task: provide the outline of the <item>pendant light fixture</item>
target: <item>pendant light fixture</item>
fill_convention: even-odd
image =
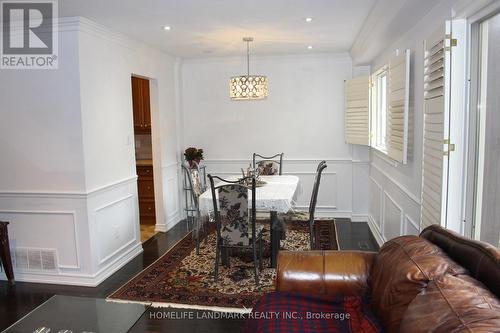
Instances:
[[[230,96],[232,100],[252,100],[265,99],[268,95],[268,81],[266,76],[258,75],[250,75],[249,54],[250,56],[249,47],[249,43],[253,41],[253,37],[244,37],[243,41],[247,43],[247,75],[231,77],[230,82]]]

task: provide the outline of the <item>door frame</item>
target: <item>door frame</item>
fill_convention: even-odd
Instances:
[[[467,32],[468,38],[467,63],[467,78],[468,86],[466,95],[470,98],[467,104],[467,127],[465,163],[464,186],[464,201],[463,205],[464,227],[464,235],[476,239],[475,205],[476,201],[477,177],[477,159],[479,103],[480,56],[480,24],[490,18],[500,13],[500,3],[495,2],[468,16],[467,19]]]

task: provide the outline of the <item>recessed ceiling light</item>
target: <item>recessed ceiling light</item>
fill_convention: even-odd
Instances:
[[[162,28],[166,31],[170,31],[171,29],[171,27],[169,26],[165,26]]]
[[[310,46],[306,46],[308,47],[306,48],[310,50],[314,48],[313,47],[312,45],[308,45]]]
[[[313,21],[313,18],[311,17],[306,17],[305,19],[306,23],[307,21],[308,23]]]

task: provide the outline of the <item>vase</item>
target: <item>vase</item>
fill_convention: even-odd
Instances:
[[[199,159],[189,160],[188,162],[191,169],[196,168],[196,166],[200,164],[201,160],[202,159],[197,158]]]

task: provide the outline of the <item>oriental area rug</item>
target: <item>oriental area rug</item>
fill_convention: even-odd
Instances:
[[[191,234],[187,235],[156,261],[108,297],[110,301],[139,303],[151,305],[155,307],[169,307],[199,309],[234,312],[248,312],[263,294],[274,290],[274,281],[276,270],[270,267],[270,244],[269,221],[259,220],[264,226],[264,269],[259,272],[260,284],[256,287],[253,270],[253,257],[251,251],[245,252],[232,253],[230,259],[230,267],[219,266],[219,279],[216,284],[213,277],[215,258],[216,236],[214,228],[208,232],[207,242],[202,241],[200,245],[200,253],[196,255],[195,242]],[[295,222],[287,225],[286,238],[281,241],[281,249],[292,251],[309,250],[309,238],[308,223]],[[334,219],[317,220],[315,229],[318,249],[327,250],[338,250],[337,236]]]

